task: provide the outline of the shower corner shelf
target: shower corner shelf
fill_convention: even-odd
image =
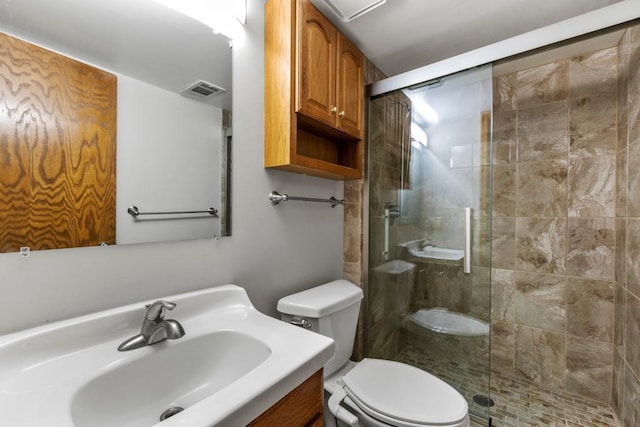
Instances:
[[[364,55],[345,37],[307,0],[269,0],[265,6],[265,167],[339,180],[360,179],[363,175],[364,141]],[[326,61],[316,61],[317,53],[311,48],[323,43],[321,48],[330,54]]]

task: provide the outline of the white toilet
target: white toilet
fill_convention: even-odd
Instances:
[[[283,320],[306,328],[335,339],[335,355],[324,367],[325,407],[325,426],[336,426],[336,419],[340,421],[338,425],[386,427],[390,426],[407,427],[469,427],[468,405],[462,395],[442,380],[420,369],[399,362],[367,358],[358,363],[349,360],[353,350],[360,304],[364,294],[360,288],[345,280],[337,280],[281,299],[277,306]]]

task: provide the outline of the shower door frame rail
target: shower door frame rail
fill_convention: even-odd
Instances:
[[[391,77],[376,82],[367,86],[366,94],[369,98],[381,95],[467,70],[538,49],[630,22],[640,18],[640,0],[625,0],[614,4],[501,41]]]

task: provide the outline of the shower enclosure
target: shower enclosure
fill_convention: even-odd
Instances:
[[[369,103],[368,228],[364,341],[366,356],[402,361],[425,370],[452,384],[468,401],[470,413],[482,425],[559,425],[638,426],[638,372],[638,334],[640,269],[637,261],[640,244],[640,172],[640,20],[526,54],[494,61],[491,65],[432,80],[433,68],[423,83],[395,90],[404,79],[389,78],[373,89]]]
[[[453,385],[467,399],[471,414],[489,419],[489,346],[491,235],[491,136],[492,70],[487,66],[392,92],[371,99],[369,104],[370,136],[368,172],[369,216],[368,299],[366,349],[368,356],[400,361],[427,370]]]

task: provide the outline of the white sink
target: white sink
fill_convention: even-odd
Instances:
[[[415,240],[399,244],[399,246],[404,247],[408,250],[409,254],[415,257],[427,260],[437,261],[441,261],[457,263],[461,262],[464,258],[464,251],[460,249],[443,248],[431,245],[424,246],[424,240]]]
[[[159,417],[158,408],[189,407],[230,384],[249,372],[265,361],[271,353],[270,348],[262,342],[248,335],[234,331],[219,331],[197,337],[182,344],[169,347],[129,362],[93,379],[77,391],[72,401],[72,417],[75,425],[98,427],[152,425],[156,423]]]
[[[180,426],[245,425],[267,409],[327,362],[333,354],[333,341],[326,337],[297,328],[258,312],[252,305],[243,289],[234,285],[225,285],[201,291],[161,298],[178,304],[166,317],[178,320],[187,332],[184,337],[125,352],[117,352],[117,346],[128,337],[138,334],[145,312],[144,302],[20,332],[0,338],[0,410],[3,425],[29,426],[34,425],[128,427],[158,425],[163,427]],[[159,423],[160,415],[171,407],[181,407],[185,410]]]

